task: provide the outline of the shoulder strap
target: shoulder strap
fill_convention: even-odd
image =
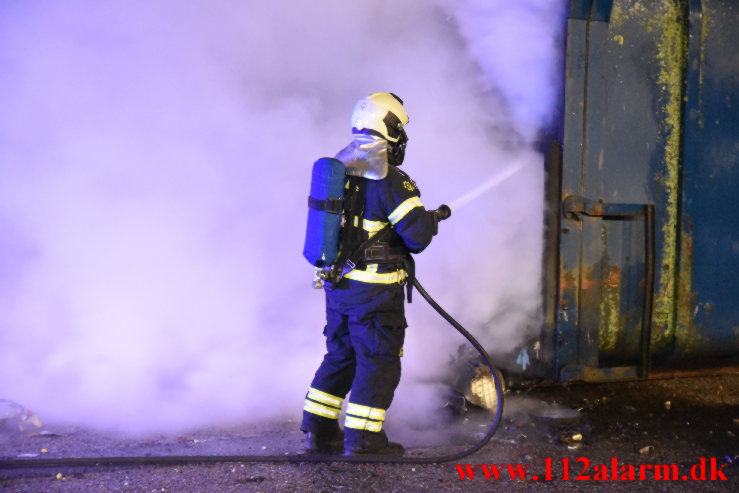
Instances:
[[[363,218],[365,201],[365,191],[361,178],[354,176],[349,176],[347,183],[347,189],[344,195],[344,205],[343,210],[345,217],[345,223],[342,230],[341,237],[341,242],[339,255],[330,271],[329,281],[333,284],[337,284],[343,275],[341,266],[350,261],[350,257],[354,250],[355,245],[361,242],[362,234],[361,218]],[[358,224],[354,225],[354,217],[359,217]]]
[[[361,177],[351,176],[348,179],[348,189],[345,194],[344,210],[345,222],[342,233],[340,258],[348,256],[356,245],[362,241],[363,231],[362,224],[362,220],[365,210],[365,192],[364,181]],[[355,224],[354,220],[355,216],[359,218]]]

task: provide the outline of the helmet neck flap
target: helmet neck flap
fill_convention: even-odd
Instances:
[[[335,157],[345,165],[347,175],[361,177],[373,180],[379,180],[385,178],[387,174],[389,165],[388,142],[381,136],[366,132],[359,132],[354,134],[352,142],[338,153]]]

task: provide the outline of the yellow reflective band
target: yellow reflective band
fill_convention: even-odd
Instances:
[[[374,221],[366,219],[363,219],[363,229],[370,233],[374,233],[382,229],[387,223],[380,221]]]
[[[385,273],[377,273],[377,264],[370,264],[365,271],[355,269],[345,274],[344,277],[350,279],[368,283],[389,284],[401,283],[406,279],[407,275],[403,269],[397,271]]]
[[[389,221],[394,225],[404,218],[406,214],[416,207],[424,207],[419,196],[415,196],[409,198],[399,205],[388,217]]]
[[[366,418],[370,418],[374,420],[384,421],[386,411],[382,409],[378,408],[373,408],[366,406],[356,404],[352,403],[349,403],[347,409],[347,414],[350,414],[354,417]]]
[[[356,418],[350,416],[346,416],[345,421],[345,427],[360,430],[365,430],[373,432],[380,432],[382,429],[382,422],[378,422],[364,419]]]
[[[312,401],[306,400],[304,406],[304,410],[310,413],[318,415],[326,418],[333,419],[338,419],[339,417],[340,411],[334,408],[329,407],[316,403]]]
[[[340,409],[343,402],[343,398],[332,395],[311,387],[307,393],[307,397],[314,401],[329,405]]]

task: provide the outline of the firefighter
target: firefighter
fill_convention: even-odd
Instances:
[[[345,197],[341,250],[352,249],[389,225],[388,234],[363,252],[355,268],[346,272],[337,284],[325,287],[326,303],[326,325],[324,330],[327,351],[306,395],[301,430],[306,433],[306,450],[322,452],[339,451],[343,444],[345,455],[403,455],[403,446],[388,440],[383,428],[385,417],[400,379],[402,350],[407,323],[404,314],[404,286],[413,269],[410,253],[418,253],[428,246],[438,229],[439,211],[426,211],[420,199],[420,193],[414,181],[397,167],[402,164],[408,139],[405,130],[409,120],[401,98],[391,93],[374,93],[356,103],[352,116],[352,142],[335,156],[345,167],[348,176]],[[351,390],[342,433],[338,421],[344,399]],[[347,241],[350,225],[355,228],[356,241]]]

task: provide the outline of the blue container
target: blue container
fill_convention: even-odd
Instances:
[[[736,130],[739,126],[739,66],[731,58],[739,49],[735,23],[739,15],[739,2],[726,0],[571,0],[568,20],[560,164],[550,167],[549,221],[551,238],[547,267],[546,329],[542,337],[542,353],[552,355],[552,374],[558,380],[603,380],[644,376],[656,371],[734,364],[739,361],[739,159]]]

